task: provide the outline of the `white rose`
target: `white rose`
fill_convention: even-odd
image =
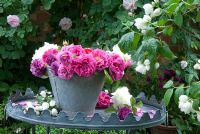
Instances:
[[[140,29],[138,30],[142,29],[146,29],[147,27],[147,22],[141,18],[136,18],[135,21],[134,25],[138,28],[136,29]]]
[[[145,66],[150,65],[150,63],[149,59],[147,59],[144,61],[144,65],[147,65]]]
[[[53,100],[52,99],[49,103],[51,107],[54,107],[56,104],[57,103]]]
[[[136,71],[140,73],[145,75],[147,71],[145,67],[146,66],[142,64],[138,64],[135,69]]]
[[[59,23],[59,25],[63,31],[65,31],[71,28],[72,24],[72,22],[70,18],[67,18],[65,17],[61,19]]]
[[[44,90],[40,92],[40,94],[44,99],[46,96],[46,90],[45,92]]]
[[[143,21],[147,22],[145,23],[151,22],[151,17],[148,15],[144,15],[143,17]]]
[[[42,110],[48,110],[49,108],[49,103],[45,102],[43,102],[42,105]]]
[[[197,63],[192,67],[196,70],[200,70],[200,64],[198,63]]]
[[[58,115],[58,113],[57,109],[53,108],[51,111],[51,115],[56,116]]]
[[[188,65],[187,61],[181,61],[180,64],[182,69],[185,69]]]
[[[179,101],[185,103],[188,101],[188,96],[184,95],[182,95],[179,97]]]
[[[161,15],[161,10],[162,9],[159,8],[155,9],[151,15],[152,17],[156,17]]]
[[[153,13],[153,6],[150,4],[145,4],[143,7],[145,11],[146,16],[147,15],[151,15],[149,14]]]
[[[155,69],[157,69],[161,66],[160,65],[157,61],[155,64]]]
[[[126,10],[130,10],[131,11],[137,8],[135,3],[136,3],[137,0],[123,0],[123,6]]]
[[[184,103],[183,102],[179,102],[179,105],[180,111],[184,112],[185,114],[189,114],[192,110],[192,103],[188,101]]]
[[[118,88],[114,93],[110,93],[114,96],[111,97],[113,104],[113,105],[115,109],[123,107],[126,105],[131,106],[131,104],[130,100],[132,96],[129,92],[127,87],[122,87]]]

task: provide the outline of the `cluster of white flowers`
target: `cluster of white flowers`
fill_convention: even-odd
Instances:
[[[200,58],[195,65],[193,67],[194,69],[199,70],[200,70]]]
[[[132,96],[129,92],[129,89],[126,87],[122,87],[118,88],[114,93],[110,93],[114,96],[111,97],[113,103],[113,107],[116,109],[121,108],[125,106],[131,106],[131,104],[130,100]]]
[[[180,62],[181,68],[184,69],[188,66],[188,62],[183,60],[183,61]]]
[[[145,16],[144,14],[143,18],[137,18],[135,19],[135,23],[134,25],[138,28],[136,29],[142,30],[142,33],[145,33],[148,27],[148,23],[150,23],[152,19],[153,18],[158,16],[161,15],[161,9],[159,8],[157,8],[154,10],[155,3],[157,3],[160,1],[158,0],[154,0],[154,2],[152,4],[148,3],[143,6],[145,12]]]
[[[123,0],[123,7],[127,10],[131,11],[131,13],[134,9],[138,8],[136,6],[136,1],[138,0]]]
[[[145,75],[150,69],[150,63],[149,59],[145,59],[144,63],[143,63],[140,61],[138,62],[136,67],[135,70],[140,73]],[[160,65],[158,62],[155,64],[155,69],[158,69]]]
[[[70,18],[67,18],[65,17],[61,19],[59,23],[59,25],[63,31],[65,31],[71,28],[72,24],[72,22]]]
[[[118,45],[119,44],[117,44],[113,46],[113,51],[111,52],[118,54],[125,62],[126,63],[131,62],[129,61],[133,61],[131,59],[131,55],[130,55],[127,53],[124,54],[120,49]]]
[[[196,113],[197,115],[197,119],[200,123],[200,108],[199,106],[199,111],[195,111],[192,107],[193,103],[192,99],[189,98],[189,97],[185,95],[181,95],[179,98],[179,105],[180,111],[184,112],[185,114]]]
[[[39,49],[35,50],[35,53],[32,58],[32,61],[36,59],[42,59],[43,54],[48,50],[51,49],[58,49],[58,46],[55,44],[50,44],[46,42],[44,42],[44,46],[40,47]]]

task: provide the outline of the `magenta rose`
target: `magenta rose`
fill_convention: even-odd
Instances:
[[[124,61],[118,54],[113,53],[109,56],[111,57],[110,60],[109,72],[113,80],[119,80],[123,77],[124,73],[124,72],[126,65]]]
[[[104,69],[109,67],[109,65],[110,57],[108,53],[103,50],[99,49],[95,49],[92,53],[95,59],[96,59],[97,65],[97,70],[101,71],[104,70]]]
[[[111,104],[111,97],[108,95],[109,94],[103,91],[101,91],[98,97],[98,100],[96,106],[98,108],[106,108],[110,106]]]
[[[7,16],[7,23],[12,27],[18,27],[20,24],[20,18],[16,15],[11,15]]]
[[[57,61],[54,61],[51,65],[51,72],[56,76],[58,76],[58,69],[60,65],[61,64]]]
[[[75,45],[71,44],[73,45],[66,46],[60,51],[67,51],[71,53],[72,53],[72,57],[75,58],[78,56],[83,55],[81,54],[85,54],[85,52],[81,45]]]
[[[45,65],[43,61],[39,59],[34,59],[36,60],[33,60],[30,66],[30,70],[34,76],[39,77],[43,77],[41,76],[45,75],[46,71],[46,69]]]
[[[118,116],[120,120],[124,120],[128,115],[130,113],[132,113],[132,109],[129,107],[122,107],[124,108],[120,108],[118,111]]]
[[[64,65],[67,65],[72,63],[72,54],[68,51],[60,51],[57,55],[57,57],[58,61]]]
[[[88,77],[95,73],[96,69],[96,61],[91,54],[84,54],[82,55],[77,58],[73,60],[73,68],[75,73],[79,76]]]
[[[70,79],[73,75],[73,71],[72,70],[71,65],[66,66],[61,64],[58,69],[58,76],[62,79],[66,80]]]
[[[58,50],[56,49],[50,49],[48,50],[44,53],[42,57],[43,61],[49,65],[50,67],[51,65],[55,60],[56,62],[56,56],[58,52]]]

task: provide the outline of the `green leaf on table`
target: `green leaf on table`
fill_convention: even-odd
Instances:
[[[141,108],[143,105],[142,101],[139,101],[136,105],[136,107]]]
[[[164,97],[164,102],[167,107],[169,103],[173,93],[173,89],[169,89],[165,92]]]
[[[178,104],[179,100],[179,97],[182,95],[184,95],[184,85],[179,86],[175,91],[174,94],[174,99],[176,104]]]
[[[105,81],[109,84],[112,84],[113,82],[112,78],[111,77],[107,71],[108,70],[104,70],[105,77]]]
[[[22,0],[22,3],[26,5],[28,5],[32,4],[33,0]]]
[[[0,92],[4,92],[8,91],[10,87],[9,86],[8,84],[4,82],[0,82]]]
[[[183,16],[180,14],[178,14],[174,16],[174,23],[180,27],[182,26],[183,20]]]
[[[170,49],[168,45],[164,42],[162,42],[163,44],[158,47],[158,53],[168,59],[171,60],[175,58],[176,58],[176,57],[172,51]]]
[[[164,86],[164,88],[167,88],[165,89],[172,87],[173,86],[173,82],[174,81],[170,80],[166,82]]]
[[[110,106],[112,107],[110,107],[106,109],[105,108],[105,112],[110,113],[110,112],[114,112],[117,111],[113,108],[115,107]]]
[[[200,104],[200,100],[198,99],[194,99],[192,104],[192,108],[197,111],[199,111]]]
[[[130,102],[131,102],[131,106],[134,106],[136,102],[136,99],[133,97],[131,97]]]
[[[134,113],[138,112],[137,111],[137,107],[132,107],[133,114]]]
[[[119,42],[118,43],[120,48],[122,48],[122,51],[127,52],[131,50],[133,50],[137,48],[139,40],[140,40],[140,35],[138,33],[132,32],[130,32],[122,36]]]

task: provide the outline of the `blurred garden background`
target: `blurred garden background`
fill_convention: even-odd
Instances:
[[[30,71],[30,65],[34,52],[46,42],[53,43],[62,46],[64,41],[69,43],[80,44],[84,47],[100,48],[106,50],[111,50],[114,45],[118,44],[122,51],[130,54],[133,61],[133,65],[126,72],[122,80],[114,82],[108,78],[106,79],[104,89],[110,92],[121,86],[125,86],[129,87],[131,93],[135,96],[144,91],[149,98],[153,93],[160,102],[163,98],[169,114],[169,124],[175,127],[177,133],[182,134],[200,134],[200,83],[199,79],[200,73],[200,0],[0,0],[0,98],[0,134],[15,133],[30,133],[30,125],[10,119],[6,120],[4,113],[4,108],[10,94],[18,90],[24,90],[29,87],[36,92],[40,86],[44,86],[51,91],[50,83],[48,79],[40,79],[33,76]],[[99,132],[95,131],[86,131],[59,129],[53,129],[51,133],[56,133],[77,134],[81,133],[86,134],[95,134]],[[46,132],[42,126],[37,126],[37,133],[41,134]],[[150,130],[143,129],[138,131],[138,133],[150,133]],[[181,95],[187,96],[187,99],[182,99]],[[117,132],[104,132],[111,134]],[[122,131],[117,133],[123,133]]]

